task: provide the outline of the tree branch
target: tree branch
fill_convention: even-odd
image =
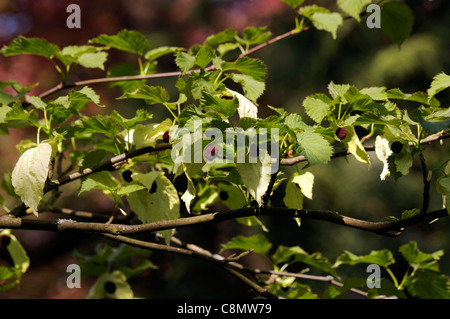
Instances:
[[[234,210],[187,217],[171,220],[163,220],[151,223],[134,225],[106,223],[82,222],[69,219],[44,220],[40,219],[16,218],[9,215],[0,216],[0,228],[18,229],[41,230],[63,232],[107,233],[115,235],[126,235],[180,228],[200,224],[230,220],[242,217],[257,216],[273,216],[289,218],[299,218],[324,221],[344,226],[374,233],[385,236],[398,236],[408,227],[425,222],[429,222],[441,218],[449,216],[447,210],[443,209],[424,214],[419,214],[406,219],[396,221],[376,222],[363,220],[345,216],[334,211],[308,210],[304,209],[300,210],[274,207],[250,207]]]

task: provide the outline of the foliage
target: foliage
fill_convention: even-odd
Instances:
[[[374,151],[384,166],[379,179],[392,178],[396,180],[410,173],[414,159],[419,159],[423,169],[424,197],[422,206],[404,212],[384,229],[349,223],[345,225],[387,235],[396,230],[398,236],[408,225],[447,215],[450,210],[450,161],[444,157],[437,168],[429,168],[423,153],[425,143],[446,139],[450,125],[450,109],[442,107],[436,95],[450,86],[450,76],[444,73],[437,74],[426,92],[403,93],[399,88],[374,87],[360,88],[350,84],[329,83],[326,93],[308,95],[301,104],[308,118],[271,106],[274,115],[262,118],[258,115],[258,101],[266,89],[267,69],[264,62],[249,55],[268,44],[273,35],[264,27],[248,27],[240,33],[230,28],[207,38],[203,43],[189,48],[165,47],[152,48],[145,36],[136,31],[124,30],[115,35],[103,34],[83,45],[60,48],[44,39],[18,37],[0,51],[6,56],[33,54],[51,60],[61,78],[61,84],[51,92],[35,97],[27,93],[38,84],[23,86],[13,80],[0,83],[1,89],[12,88],[16,94],[0,93],[0,132],[7,135],[10,129],[35,129],[36,141],[24,140],[17,146],[21,156],[12,173],[5,174],[2,185],[6,193],[17,199],[18,206],[11,213],[18,219],[32,212],[40,219],[40,212],[54,212],[59,193],[49,193],[64,184],[81,179],[79,194],[99,189],[114,202],[111,223],[84,227],[76,222],[57,224],[80,231],[90,231],[117,241],[152,250],[163,250],[190,255],[229,267],[243,256],[220,258],[188,249],[173,234],[172,229],[193,224],[211,216],[206,213],[220,202],[229,209],[227,217],[268,232],[257,214],[288,214],[300,224],[303,217],[336,221],[337,213],[311,212],[303,209],[303,198],[313,199],[314,176],[309,169],[316,165],[331,165],[333,157],[348,155],[369,166],[371,162],[368,152]],[[271,253],[272,245],[262,233],[251,237],[239,236],[222,245],[222,252],[231,249],[263,255],[272,262],[273,271],[245,273],[268,283],[267,293],[255,282],[251,287],[263,296],[293,298],[342,298],[367,286],[364,278],[341,278],[337,272],[345,265],[372,264],[381,266],[388,276],[381,280],[381,288],[372,288],[362,294],[371,298],[387,297],[450,298],[450,280],[439,272],[438,260],[444,252],[423,253],[414,242],[401,246],[399,251],[410,267],[399,281],[389,268],[395,261],[390,250],[374,251],[362,257],[346,251],[332,264],[320,252],[308,253],[298,246],[293,247],[279,246]],[[155,266],[146,258],[136,268],[112,266],[138,255],[149,257],[145,250],[133,250],[130,246],[106,247],[91,258],[75,253],[85,273],[99,277],[87,297],[133,298],[134,294],[127,279]],[[294,35],[311,29],[324,30],[335,40],[347,17],[360,23],[370,1],[337,1],[338,11],[297,1],[285,1],[296,13]],[[136,67],[125,64],[110,67],[102,81],[121,88],[120,100],[141,100],[148,104],[131,118],[125,118],[110,106],[102,104],[101,96],[91,87],[96,81],[81,85],[69,83],[73,70],[84,67],[105,70],[110,49],[122,51],[135,57]],[[408,6],[398,2],[387,2],[382,5],[382,30],[399,46],[408,38],[414,20]],[[29,266],[26,254],[8,230],[11,241],[7,247],[14,262],[14,267],[1,267],[0,278],[4,289],[11,288],[10,278],[19,279]],[[157,60],[169,54],[178,68],[175,88],[147,85],[146,78],[158,78]],[[325,291],[316,292],[298,279],[309,279],[305,266],[326,274],[320,279],[331,284]],[[431,174],[439,175],[435,188],[443,197],[443,210],[428,213]],[[137,240],[130,235],[141,230],[158,232],[154,241]],[[283,207],[273,207],[271,197],[278,187],[284,188]],[[239,143],[240,133],[250,139],[258,135],[257,149]],[[152,119],[164,107],[172,116],[159,122]],[[60,169],[65,157],[77,172],[70,174]],[[94,104],[102,114],[90,116],[82,112]],[[285,167],[295,164],[298,171],[288,176]],[[8,217],[0,219],[0,227],[11,228]],[[185,189],[175,187],[176,181],[185,178]],[[413,110],[401,107],[405,102],[417,104]],[[117,224],[126,213],[129,225]],[[232,136],[231,140],[218,139],[217,135]],[[207,133],[217,138],[208,144]],[[364,144],[371,139],[376,140],[371,147]],[[273,172],[273,161],[278,161],[277,169]],[[44,223],[36,223],[34,227],[41,228]]]

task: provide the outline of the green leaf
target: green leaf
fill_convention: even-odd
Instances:
[[[314,175],[308,171],[303,174],[295,173],[292,174],[287,183],[284,199],[283,200],[286,206],[286,207],[296,209],[303,209],[303,196],[312,199],[312,190],[314,182]]]
[[[221,67],[222,71],[229,71],[234,70],[251,77],[258,81],[265,81],[266,73],[266,67],[264,63],[260,60],[246,57],[242,57],[233,62],[222,62]]]
[[[222,71],[236,71],[242,74],[234,73],[226,75],[230,78],[235,82],[241,84],[245,93],[246,97],[253,101],[255,101],[261,96],[265,89],[266,66],[263,62],[257,59],[253,59],[245,57],[240,58],[233,62],[222,62],[221,67]]]
[[[205,92],[202,96],[201,101],[202,106],[211,108],[227,118],[233,116],[236,112],[239,106],[238,99],[234,98],[231,100],[219,98]]]
[[[130,98],[139,99],[143,99],[149,104],[156,104],[160,103],[163,104],[169,102],[170,98],[169,94],[165,88],[160,86],[150,86],[146,85],[130,93],[126,93],[118,99],[126,99]]]
[[[137,191],[145,189],[145,187],[141,185],[133,184],[129,185],[123,186],[116,190],[115,191],[116,194],[120,197],[124,196]]]
[[[226,75],[235,82],[241,85],[244,91],[245,96],[249,99],[255,102],[265,91],[265,82],[257,80],[253,77],[248,75],[233,73],[233,74]]]
[[[224,244],[222,244],[221,251],[222,252],[229,249],[237,249],[245,251],[253,250],[254,252],[265,255],[270,249],[272,245],[263,234],[259,234],[253,236],[247,237],[241,236],[237,236],[228,242]]]
[[[347,134],[343,140],[341,141],[346,147],[348,151],[349,152],[359,161],[366,164],[370,165],[370,158],[364,147],[360,141],[359,137],[357,135],[353,126],[348,126],[350,127],[345,127]]]
[[[173,53],[183,49],[182,48],[178,47],[176,47],[162,46],[157,48],[156,48],[149,51],[145,54],[145,58],[150,61],[153,61],[157,59],[162,56]]]
[[[311,18],[310,18],[314,26],[319,30],[323,30],[331,33],[334,40],[335,39],[336,39],[337,34],[337,30],[339,27],[343,22],[342,16],[338,13],[332,13],[319,12],[312,14]]]
[[[298,11],[299,14],[311,19],[313,14],[318,13],[327,13],[331,12],[327,9],[323,7],[318,6],[315,4],[311,5],[308,5],[300,7]]]
[[[173,122],[169,119],[167,119],[158,124],[152,124],[144,125],[138,124],[135,128],[133,132],[133,136],[132,143],[134,143],[138,149],[149,146],[155,147],[157,141],[162,139],[165,132],[171,128]]]
[[[103,134],[108,137],[113,138],[116,136],[120,129],[118,125],[111,117],[102,115],[98,115],[81,120],[81,126],[83,130],[83,133],[94,133]]]
[[[397,171],[401,173],[403,175],[408,175],[409,171],[413,164],[413,158],[410,151],[409,144],[408,146],[406,142],[402,150],[399,154],[393,155],[394,157],[395,155],[394,161]]]
[[[96,52],[94,53],[86,53],[82,55],[78,58],[78,63],[79,61],[80,65],[86,68],[98,68],[102,70],[104,70],[104,63],[106,62],[108,54],[105,52]]]
[[[24,203],[32,209],[34,214],[37,216],[38,206],[44,194],[43,190],[48,176],[49,166],[53,151],[49,143],[42,143],[38,146],[30,149],[23,153],[16,164],[12,173],[12,184],[17,195],[21,198]]]
[[[89,41],[92,43],[101,44],[118,49],[119,50],[125,51],[139,55],[142,55],[148,48],[149,44],[147,40],[144,35],[139,32],[132,30],[132,31],[124,29],[115,35],[109,35],[103,34],[98,37]]]
[[[370,88],[365,88],[360,90],[360,93],[366,95],[368,95],[372,100],[379,101],[388,101],[388,95],[386,91],[386,87],[368,87]]]
[[[437,273],[430,270],[424,269],[418,271],[414,277],[409,277],[407,281],[407,290],[412,296],[417,297],[424,299],[450,299],[450,280],[446,275]]]
[[[328,86],[328,90],[333,99],[337,99],[339,96],[342,100],[342,102],[346,102],[345,97],[345,93],[350,89],[350,85],[348,84],[335,84],[334,82],[330,82]]]
[[[205,41],[204,44],[214,47],[221,43],[230,42],[234,41],[236,36],[237,36],[237,31],[233,29],[227,29],[225,30],[220,32],[214,35],[209,36]]]
[[[38,109],[41,110],[45,111],[46,107],[47,107],[47,103],[42,100],[39,96],[27,96],[27,99],[29,103],[30,103]]]
[[[438,107],[440,106],[440,102],[435,98],[428,95],[427,93],[423,92],[416,92],[412,94],[403,93],[400,89],[396,88],[397,89],[392,89],[387,91],[388,97],[390,99],[396,99],[410,101],[418,102],[419,103],[429,105],[434,107]]]
[[[284,122],[287,127],[294,131],[303,130],[307,129],[308,127],[306,123],[304,123],[300,115],[295,113],[290,113],[292,114],[289,114],[285,117]]]
[[[59,52],[59,48],[55,45],[48,42],[47,40],[38,38],[28,38],[20,36],[12,41],[9,46],[5,46],[0,50],[4,56],[9,56],[21,54],[31,54],[41,56],[46,58],[51,59]]]
[[[135,116],[129,119],[126,119],[115,110],[111,113],[111,117],[117,121],[124,129],[128,130],[132,130],[139,123],[148,120],[152,119],[153,115],[151,114],[147,111],[143,109],[137,109],[136,112]]]
[[[304,251],[301,247],[297,246],[293,247],[288,247],[280,245],[276,251],[272,256],[272,259],[275,265],[287,263],[292,264],[297,262],[305,264],[322,270],[336,277],[338,277],[337,273],[329,262],[327,258],[321,255],[321,253],[317,252],[310,254]]]
[[[214,57],[214,53],[211,48],[204,46],[203,45],[197,53],[195,57],[194,63],[198,66],[203,69],[205,68],[210,64]]]
[[[87,298],[90,299],[102,299],[106,297],[116,299],[130,299],[134,298],[134,294],[132,290],[127,281],[127,277],[120,270],[116,270],[111,273],[106,273],[100,276],[94,284],[89,291]],[[113,293],[108,293],[105,289],[105,283],[113,283],[115,288]]]
[[[440,73],[434,77],[430,87],[427,91],[430,99],[438,93],[443,90],[447,89],[450,85],[450,76],[444,73]]]
[[[281,0],[285,3],[288,4],[291,8],[296,9],[296,8],[304,3],[304,0]]]
[[[306,97],[303,102],[303,106],[308,116],[312,119],[317,123],[321,123],[321,122],[328,113],[330,109],[331,100],[327,96],[323,94],[319,93],[320,94],[315,94],[311,96]]]
[[[238,209],[243,207],[247,205],[247,201],[242,192],[237,185],[220,183],[218,186],[218,190],[219,196],[222,192],[222,194],[226,193],[226,199],[224,199],[220,198],[224,205],[225,205],[231,210]]]
[[[394,42],[400,46],[407,38],[411,32],[414,22],[414,16],[410,8],[406,5],[402,3],[398,2],[392,1],[383,4],[381,8],[381,28],[388,37]]]
[[[13,262],[15,268],[19,271],[20,275],[26,272],[30,265],[30,260],[25,250],[16,237],[12,233],[11,235],[11,230],[7,229],[0,232],[0,236],[4,235],[10,237],[10,241],[6,248],[7,248],[8,252],[10,255]]]
[[[370,254],[362,256],[358,256],[347,251],[338,257],[333,267],[337,268],[338,267],[343,264],[349,265],[351,266],[362,263],[372,264],[376,264],[386,268],[387,267],[395,262],[392,254],[389,250],[385,249],[378,251],[372,251]]]
[[[12,172],[8,172],[3,175],[3,177],[1,183],[2,188],[5,192],[7,194],[13,197],[18,197],[14,190],[14,188],[12,184]]]
[[[249,27],[245,28],[242,34],[242,38],[238,37],[237,40],[241,43],[248,46],[253,45],[261,44],[268,41],[270,38],[271,34],[268,30],[267,32],[267,27]]]
[[[443,131],[450,129],[450,119],[448,119],[441,121],[427,121],[422,118],[423,117],[419,117],[419,122],[427,133],[432,134],[434,134],[438,132]]]
[[[355,19],[359,22],[360,22],[360,14],[364,6],[365,6],[371,3],[371,0],[338,0],[337,3],[340,8],[345,12]]]
[[[75,91],[76,90],[71,90],[68,95],[70,101],[75,102],[90,102],[94,103],[99,106],[104,106],[104,105],[100,103],[100,97],[94,90],[89,87],[85,86],[81,90]]]
[[[179,67],[183,74],[184,74],[192,68],[195,64],[195,56],[193,56],[185,52],[181,51],[177,53],[175,61],[176,65]]]
[[[320,134],[313,132],[302,132],[297,134],[297,142],[298,146],[297,148],[297,152],[305,156],[308,161],[310,166],[317,164],[326,164],[330,159],[333,153],[333,150],[331,146]]]
[[[106,151],[102,150],[97,150],[90,152],[85,156],[84,156],[79,164],[81,170],[83,170],[87,168],[91,168],[100,163],[102,159],[106,156]]]
[[[448,176],[443,177],[439,177],[436,183],[436,188],[439,193],[442,194],[443,203],[443,207],[446,207],[449,214],[450,216],[450,176],[446,175]]]
[[[402,213],[401,218],[402,219],[406,219],[410,218],[419,214],[421,210],[416,208],[410,210],[406,210]]]
[[[154,171],[146,174],[136,173],[132,175],[134,181],[135,181],[146,187],[147,190],[141,190],[127,194],[127,199],[132,209],[143,223],[149,223],[157,221],[177,219],[179,217],[180,203],[177,191],[169,179],[161,172]],[[172,230],[165,230],[161,232],[166,240],[166,244],[169,244],[172,233]]]
[[[112,176],[110,172],[106,171],[102,171],[92,174],[83,180],[80,187],[79,194],[96,189],[102,189],[105,195],[106,195],[114,201],[117,202],[119,199],[114,191],[120,187],[120,183]]]
[[[431,254],[421,252],[418,248],[417,242],[413,241],[409,243],[402,245],[399,249],[399,251],[402,255],[408,262],[414,270],[420,269],[428,266],[427,264],[435,262],[439,260],[444,254],[443,250],[437,251]]]

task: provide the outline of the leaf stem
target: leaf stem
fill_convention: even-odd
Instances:
[[[387,272],[390,276],[393,281],[393,282],[395,286],[396,287],[398,288],[399,287],[399,283],[398,283],[397,279],[394,274],[389,267],[385,267],[385,268]]]

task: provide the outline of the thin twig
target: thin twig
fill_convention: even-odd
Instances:
[[[183,75],[182,71],[175,71],[173,72],[167,72],[143,75],[113,77],[105,77],[79,81],[69,84],[60,83],[48,90],[40,94],[39,97],[43,99],[63,90],[68,89],[96,84],[117,82],[122,81],[130,81],[174,77]],[[252,48],[247,51],[240,54],[237,58],[241,58],[249,55],[279,41],[300,33],[295,29],[289,31]],[[200,69],[188,70],[185,74],[188,75],[194,73],[201,73]],[[214,71],[216,66],[212,65],[204,69],[207,71]],[[308,30],[310,27],[305,27],[302,31]],[[30,105],[27,102],[26,105]]]
[[[189,250],[178,247],[144,241],[120,235],[114,235],[106,233],[103,236],[110,239],[135,246],[148,249],[155,251],[160,251],[178,254],[186,256],[192,257],[206,261],[216,265],[222,266],[226,270],[241,281],[247,285],[260,295],[272,299],[279,299],[279,297],[271,293],[266,289],[258,285],[254,282],[238,271],[229,266],[226,261],[221,259],[215,258],[206,254],[202,254],[192,250]]]
[[[421,141],[420,144],[422,145],[450,138],[450,133],[444,132],[440,132],[429,136]],[[280,164],[286,166],[291,166],[303,162],[307,161],[306,156],[300,155],[295,157],[289,158],[283,158],[280,160]],[[340,152],[334,153],[331,158],[343,157],[344,156],[351,155],[351,153],[346,150]],[[364,148],[366,152],[370,152],[375,151],[375,146],[366,146]],[[409,143],[410,147],[414,147],[415,145],[413,143]]]
[[[338,287],[343,287],[343,284],[330,275],[326,276],[322,276],[303,274],[294,273],[288,272],[282,272],[271,270],[267,270],[257,269],[245,266],[234,261],[231,262],[229,257],[225,259],[228,261],[228,266],[235,268],[238,270],[244,270],[250,274],[254,276],[264,275],[277,276],[281,276],[292,277],[305,280],[310,280],[326,282]],[[217,258],[225,258],[221,256],[213,254],[209,251],[199,247],[196,245],[188,244],[173,236],[171,237],[171,243],[190,250],[194,250],[202,254],[205,254],[209,256],[214,256]],[[358,289],[352,288],[349,290],[362,296],[367,297],[367,293]]]

